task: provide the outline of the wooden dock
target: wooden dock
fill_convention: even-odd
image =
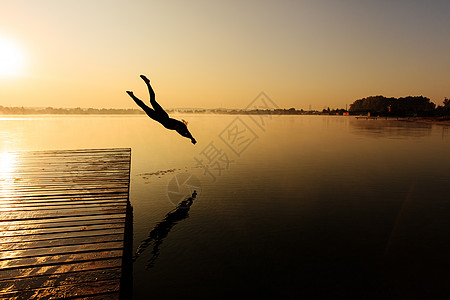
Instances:
[[[0,299],[47,299],[70,298],[97,299],[127,299],[131,290],[131,265],[132,213],[129,201],[130,149],[100,149],[92,150],[19,152],[13,153],[0,153]]]

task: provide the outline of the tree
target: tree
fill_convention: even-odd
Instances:
[[[428,115],[432,113],[437,105],[431,102],[429,98],[422,96],[410,96],[399,98],[389,98],[382,96],[373,96],[356,100],[350,106],[350,113],[364,114],[369,113],[377,115],[405,116]]]
[[[449,100],[446,96],[443,102],[444,104],[444,109],[450,109],[450,98]]]

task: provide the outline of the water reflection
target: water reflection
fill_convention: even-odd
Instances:
[[[444,139],[448,138],[449,134],[449,127],[447,126],[443,126],[442,131],[442,140],[446,140]]]
[[[353,133],[355,133],[369,136],[382,137],[421,137],[430,136],[432,129],[432,124],[412,122],[399,121],[391,119],[383,120],[384,119],[371,120],[351,118],[349,122]]]
[[[147,268],[151,268],[154,264],[160,252],[159,248],[163,241],[168,235],[170,231],[178,222],[183,220],[189,216],[188,213],[197,195],[195,190],[192,195],[192,196],[180,202],[177,207],[170,211],[150,232],[147,238],[140,243],[133,258],[133,261],[136,261],[139,256],[149,247],[152,246],[152,256],[149,260],[146,266]]]
[[[14,153],[2,152],[0,155],[0,211],[7,211],[11,210],[11,201],[9,198],[13,193],[12,189],[13,187],[13,183],[19,179],[14,176],[14,173],[16,168],[17,160],[17,155]]]
[[[16,162],[16,154],[12,153],[4,152],[0,154],[0,180],[4,180],[12,178],[13,172],[15,168]]]

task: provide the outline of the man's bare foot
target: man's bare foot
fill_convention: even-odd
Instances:
[[[133,92],[131,91],[127,91],[125,92],[131,96],[134,96]]]
[[[140,75],[140,76],[145,83],[149,84],[150,82],[150,80],[144,75]]]

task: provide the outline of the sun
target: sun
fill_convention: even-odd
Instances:
[[[24,59],[22,51],[13,43],[7,40],[0,37],[0,77],[8,77],[13,76],[20,75],[24,63]]]

